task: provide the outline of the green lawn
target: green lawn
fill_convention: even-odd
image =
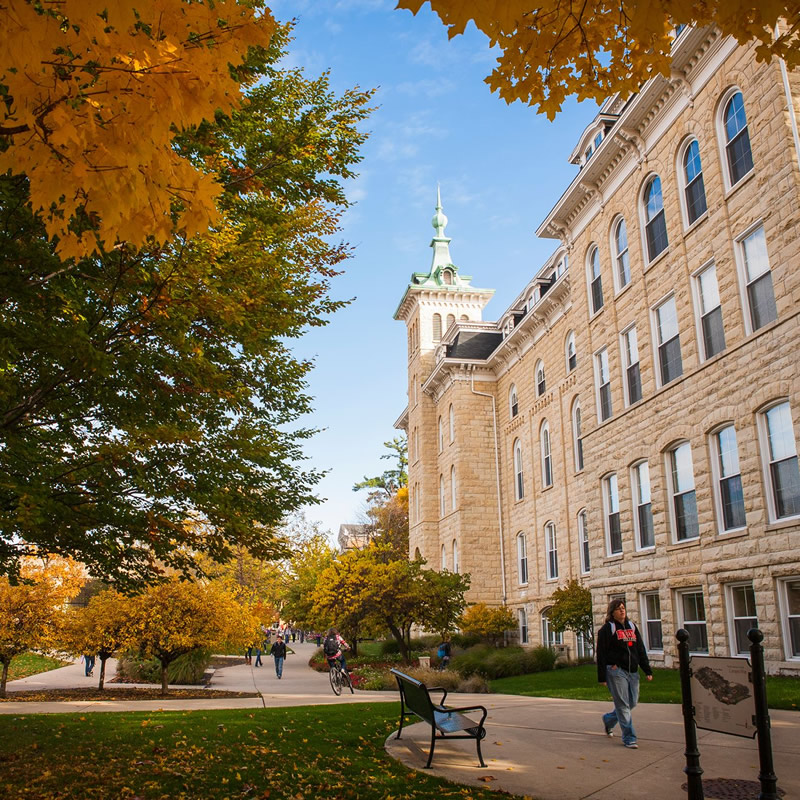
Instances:
[[[143,712],[3,717],[0,744],[0,797],[43,800],[71,797],[93,797],[153,800],[264,798],[271,800],[309,800],[317,798],[371,800],[411,800],[415,798],[472,798],[476,800],[496,800],[496,793],[453,784],[423,772],[410,771],[384,753],[383,741],[397,727],[398,703],[243,710],[147,713]]]
[[[597,669],[594,663],[580,666],[493,680],[490,683],[490,692],[584,700],[608,700],[610,696],[606,688],[597,683]],[[640,702],[665,703],[681,703],[680,680],[678,671],[669,669],[655,669],[653,682],[648,682],[642,677],[640,684]],[[795,710],[800,709],[800,679],[792,677],[771,677],[766,678],[769,708]]]
[[[25,653],[13,659],[9,667],[8,680],[10,681],[58,668],[68,663],[57,659],[44,656],[33,653]]]

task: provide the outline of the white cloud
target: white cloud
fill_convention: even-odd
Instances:
[[[396,91],[402,94],[413,97],[418,97],[423,96],[431,98],[440,96],[448,93],[454,90],[455,85],[450,79],[424,79],[413,82],[405,82],[401,83],[396,86]]]

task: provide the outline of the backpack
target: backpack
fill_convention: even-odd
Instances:
[[[447,654],[444,644],[441,644],[438,649],[437,654],[438,658],[444,658]]]
[[[339,644],[337,639],[334,635],[330,635],[325,638],[323,645],[323,652],[328,657],[335,657],[339,650]]]

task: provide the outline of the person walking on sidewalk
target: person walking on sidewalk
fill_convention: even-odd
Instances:
[[[270,654],[274,656],[276,674],[278,679],[282,679],[282,674],[283,666],[287,651],[286,646],[281,635],[278,635],[276,642],[271,645]]]
[[[597,640],[597,660],[598,682],[609,689],[614,703],[614,710],[603,715],[604,730],[607,736],[613,736],[613,729],[618,722],[621,726],[623,746],[633,749],[638,748],[637,738],[632,719],[632,710],[638,702],[639,692],[639,667],[643,670],[649,682],[653,675],[639,629],[627,616],[624,600],[617,597],[609,603],[605,623],[599,630]]]

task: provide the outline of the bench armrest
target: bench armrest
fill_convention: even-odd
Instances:
[[[445,707],[443,704],[435,707],[437,711],[446,712],[456,712],[461,713],[478,710],[483,712],[480,724],[482,726],[488,714],[488,710],[483,705],[477,705],[469,707]]]
[[[448,693],[447,689],[443,687],[428,687],[428,693],[434,692],[434,691],[438,692],[442,692],[442,697],[439,705],[443,706]]]

